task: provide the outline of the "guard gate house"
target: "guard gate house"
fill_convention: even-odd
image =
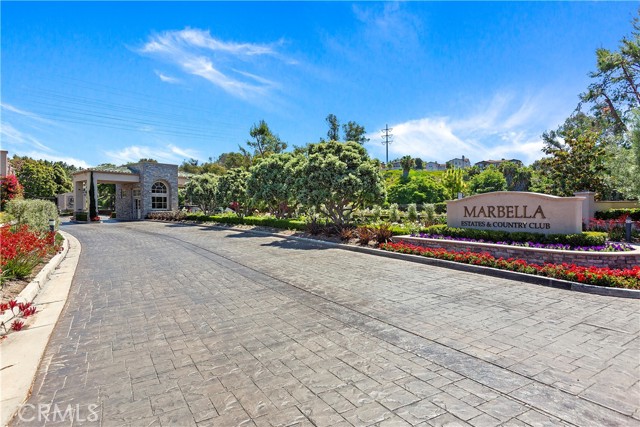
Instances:
[[[142,162],[120,167],[97,167],[79,171],[73,174],[73,178],[76,212],[89,212],[89,186],[92,178],[96,188],[95,195],[97,204],[97,184],[101,183],[110,184],[115,184],[115,198],[116,218],[122,220],[133,220],[144,219],[150,212],[178,210],[178,188],[185,185],[187,178],[186,174],[179,173],[177,165],[148,162]]]

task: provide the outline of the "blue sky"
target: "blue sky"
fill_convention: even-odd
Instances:
[[[518,158],[528,163],[542,156],[540,134],[559,125],[576,107],[579,95],[589,84],[588,72],[595,70],[595,48],[616,48],[621,37],[628,35],[639,4],[635,2],[490,2],[400,2],[319,2],[93,2],[0,2],[1,7],[1,147],[15,154],[65,161],[84,167],[106,162],[122,163],[148,157],[174,164],[193,157],[203,161],[243,146],[251,126],[263,118],[290,147],[317,141],[326,135],[325,117],[332,112],[343,122],[353,120],[365,126],[371,139],[365,146],[372,156],[385,160],[379,131],[387,124],[393,128],[394,141],[389,148],[390,158],[408,155],[441,162],[464,155],[473,162],[495,158]]]

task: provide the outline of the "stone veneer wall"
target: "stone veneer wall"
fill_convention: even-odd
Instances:
[[[158,163],[146,163],[146,162],[129,166],[131,169],[139,174],[140,178],[140,182],[142,205],[142,219],[146,218],[147,214],[153,211],[151,208],[151,188],[156,181],[162,181],[167,185],[168,191],[168,210],[178,210],[178,166],[174,165]]]
[[[520,247],[472,242],[459,242],[437,239],[430,239],[405,236],[394,236],[391,241],[396,242],[402,241],[428,248],[443,248],[450,251],[461,251],[481,253],[488,253],[495,257],[523,259],[529,263],[541,264],[548,263],[560,264],[565,263],[588,267],[630,268],[634,266],[640,265],[640,249],[636,248],[634,251],[624,252],[591,252],[569,251]]]
[[[131,220],[136,219],[134,215],[133,208],[133,201],[132,192],[134,187],[137,187],[137,184],[116,184],[116,219],[121,220]],[[124,191],[124,197],[121,197],[123,194]]]

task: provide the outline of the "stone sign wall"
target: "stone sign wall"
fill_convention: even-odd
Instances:
[[[582,229],[582,209],[583,197],[560,197],[528,192],[492,192],[447,202],[447,225],[451,227],[497,230],[513,232],[532,232],[548,234],[567,234],[580,233]]]

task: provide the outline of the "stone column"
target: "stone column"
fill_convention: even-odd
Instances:
[[[84,184],[85,181],[74,181],[74,212],[84,212],[85,210]]]
[[[593,218],[595,214],[595,192],[585,191],[581,192],[576,192],[573,194],[577,197],[583,197],[584,199],[582,205],[582,220],[583,224],[588,225],[591,218]]]

